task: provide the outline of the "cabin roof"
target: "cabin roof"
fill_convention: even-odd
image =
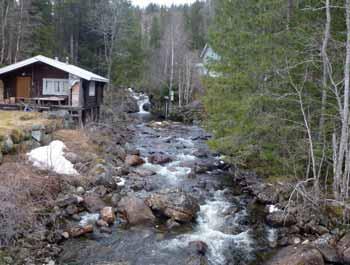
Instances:
[[[33,64],[37,62],[41,62],[48,65],[84,79],[90,81],[95,81],[100,82],[107,83],[110,81],[109,80],[103,77],[86,70],[71,64],[62,62],[40,55],[33,57],[19,62],[2,68],[0,68],[0,75],[10,72],[29,65]]]
[[[206,43],[205,46],[202,51],[200,55],[200,58],[203,58],[205,54],[207,51],[207,50],[209,47],[208,43]]]

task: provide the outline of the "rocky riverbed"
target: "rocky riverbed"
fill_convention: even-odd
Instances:
[[[21,186],[29,185],[26,193],[30,194],[30,204],[23,204],[28,199],[10,201],[15,205],[19,202],[26,206],[28,211],[13,216],[20,216],[24,221],[20,232],[12,231],[17,239],[14,250],[0,252],[0,264],[53,264],[142,265],[184,264],[189,265],[251,265],[266,264],[271,265],[350,264],[350,235],[345,227],[340,227],[338,217],[316,213],[301,204],[294,204],[288,200],[293,187],[292,182],[268,182],[253,173],[240,170],[225,163],[219,154],[211,152],[206,143],[211,136],[199,127],[164,121],[153,121],[147,110],[143,109],[133,119],[122,117],[103,123],[89,125],[84,132],[76,130],[60,130],[53,137],[65,143],[64,157],[74,166],[79,175],[65,176],[36,169],[29,163],[19,163],[19,158],[14,158],[15,163],[5,162],[0,169],[2,176],[12,171],[20,174]],[[7,217],[7,229],[0,232],[11,231],[16,227]],[[33,179],[39,183],[33,186]],[[24,156],[20,161],[27,161]],[[33,217],[37,220],[31,224]],[[12,172],[9,179],[14,178]]]
[[[58,264],[259,264],[263,257],[262,253],[269,252],[273,237],[273,229],[263,222],[264,208],[251,203],[250,196],[243,194],[235,186],[227,165],[221,160],[219,155],[210,152],[205,142],[211,136],[198,127],[169,122],[140,122],[133,125],[134,136],[130,138],[125,146],[125,162],[118,170],[119,175],[114,185],[110,182],[110,187],[105,183],[81,194],[82,202],[76,200],[62,204],[62,208],[81,208],[82,211],[74,210],[76,221],[73,231],[67,229],[67,240],[62,243],[62,250],[58,259]]]

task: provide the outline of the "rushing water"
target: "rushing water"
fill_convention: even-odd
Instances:
[[[133,89],[129,88],[129,91],[133,97],[137,100],[137,105],[138,103],[139,110],[138,114],[150,114],[149,110],[146,109],[146,106],[150,107],[150,100],[148,95],[144,93],[141,92],[141,93],[134,92]]]
[[[64,250],[60,258],[60,264],[95,264],[168,265],[186,264],[189,256],[188,243],[195,240],[202,240],[209,246],[207,257],[210,265],[240,265],[261,264],[261,254],[270,251],[270,245],[276,238],[276,232],[265,225],[262,221],[264,210],[251,203],[250,198],[242,193],[233,185],[231,176],[221,167],[222,163],[219,157],[211,153],[205,143],[208,136],[203,130],[195,126],[187,126],[175,123],[166,126],[160,122],[153,122],[153,127],[141,121],[136,125],[137,135],[132,141],[133,145],[138,148],[147,162],[141,167],[157,172],[154,176],[146,177],[143,181],[144,189],[136,190],[132,188],[135,178],[123,177],[125,181],[124,194],[131,193],[143,198],[156,191],[166,188],[179,188],[190,193],[198,199],[201,205],[197,220],[194,224],[180,227],[169,231],[161,224],[154,227],[137,227],[129,228],[117,223],[112,227],[113,233],[109,235],[100,234],[96,232],[87,238],[69,240],[63,244]],[[169,155],[173,161],[164,165],[156,165],[148,162],[147,157],[155,153]],[[194,177],[189,178],[192,168],[202,168]],[[90,214],[88,218],[95,220],[96,216]]]

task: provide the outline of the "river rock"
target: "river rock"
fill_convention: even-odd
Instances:
[[[350,264],[350,233],[346,233],[339,241],[337,245],[337,249],[338,253],[340,256],[343,262],[348,264],[349,262]]]
[[[68,215],[73,215],[78,213],[79,211],[78,207],[76,205],[72,204],[73,205],[68,205],[65,210]]]
[[[56,200],[56,205],[63,208],[73,204],[78,204],[79,202],[79,197],[74,195],[66,195],[63,197],[61,197]]]
[[[283,211],[278,211],[271,213],[266,216],[266,220],[269,225],[276,227],[284,227],[282,226],[288,227],[293,225],[296,224],[296,220],[294,216],[288,213],[284,213]]]
[[[170,230],[175,228],[181,226],[181,224],[172,219],[168,219],[166,223],[166,225],[167,229],[168,229]]]
[[[96,193],[86,193],[84,197],[84,202],[83,204],[86,209],[90,212],[93,213],[99,211],[106,206],[105,205],[105,204]]]
[[[128,147],[126,151],[127,153],[127,154],[131,155],[135,155],[140,156],[140,150],[137,149],[132,147]]]
[[[336,240],[335,236],[334,236],[330,234],[325,234],[320,237],[314,241],[313,240],[312,245],[316,247],[319,250],[323,257],[326,262],[333,263],[340,263],[341,260],[337,252],[335,245]]]
[[[111,202],[112,206],[117,207],[118,204],[122,197],[122,196],[119,192],[117,193],[113,193],[111,198]]]
[[[153,155],[148,157],[148,161],[153,164],[158,164],[160,165],[168,163],[172,161],[172,158],[169,156],[161,154],[155,154],[157,155]]]
[[[199,255],[195,255],[191,256],[185,261],[185,265],[208,265],[209,263],[208,264],[208,260],[205,256]]]
[[[100,213],[101,219],[110,225],[114,223],[116,219],[116,217],[114,211],[112,207],[104,207],[101,211]]]
[[[93,226],[89,224],[90,225],[88,225],[81,227],[75,227],[70,229],[69,232],[70,237],[77,237],[90,233],[94,232],[93,231]]]
[[[146,205],[144,201],[136,197],[132,196],[130,196],[122,198],[118,204],[118,211],[121,215],[123,219],[124,219],[131,225],[151,224],[155,222],[155,217],[152,212],[150,208]]]
[[[80,186],[78,188],[77,186],[76,192],[77,194],[82,195],[86,192],[85,191],[84,187]]]
[[[104,227],[100,227],[100,231],[101,233],[110,234],[112,233],[112,231],[109,227],[103,226]]]
[[[320,252],[315,247],[308,245],[301,245],[297,246],[289,246],[282,249],[278,251],[276,255],[271,259],[264,264],[266,265],[324,265],[324,261],[322,256]]]
[[[277,195],[274,188],[271,186],[264,186],[266,187],[262,188],[262,191],[257,194],[257,198],[258,202],[262,203],[263,204],[275,204],[277,201]]]
[[[199,158],[207,158],[208,156],[209,151],[203,148],[200,148],[193,152],[193,155]]]
[[[97,185],[101,185],[108,188],[115,189],[117,186],[117,184],[113,176],[111,171],[109,169],[108,171],[100,173],[101,174],[96,175],[96,179],[95,184]]]
[[[148,169],[140,168],[136,168],[134,171],[136,174],[142,177],[147,177],[152,176],[156,174],[157,173],[153,171]]]
[[[150,111],[151,107],[151,104],[149,103],[145,103],[142,107],[144,111]]]
[[[189,242],[189,245],[188,245],[191,251],[192,251],[196,254],[203,255],[205,255],[208,249],[208,245],[204,242],[199,240],[195,241],[193,241]]]
[[[14,144],[12,138],[10,136],[6,136],[3,141],[2,144],[2,148],[0,145],[0,151],[1,149],[4,154],[7,154],[13,151],[14,149]]]
[[[129,166],[138,166],[144,164],[145,162],[140,156],[134,155],[127,155],[125,161],[125,163]]]
[[[70,152],[68,152],[64,154],[64,157],[72,163],[75,164],[79,162],[81,162],[78,155],[74,153]]]
[[[123,103],[121,107],[122,107],[122,111],[128,113],[135,113],[139,112],[139,107],[136,99],[129,95],[130,96],[125,96],[123,100]]]
[[[110,152],[111,153],[117,157],[118,158],[122,160],[125,160],[127,153],[126,155],[126,151],[122,146],[118,145],[112,145],[110,149],[111,149]]]
[[[66,232],[62,232],[61,236],[65,239],[69,239],[69,233],[65,231]]]
[[[145,200],[148,206],[153,210],[158,212],[169,218],[171,218],[176,221],[183,222],[189,222],[195,219],[200,208],[197,200],[193,197],[185,192],[177,190],[165,190],[158,193],[153,194]]]
[[[101,219],[100,219],[96,221],[96,225],[100,227],[108,227],[109,225],[107,222]]]

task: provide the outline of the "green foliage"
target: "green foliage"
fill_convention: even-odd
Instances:
[[[204,101],[208,115],[207,127],[214,132],[215,138],[210,143],[212,147],[224,153],[231,161],[250,168],[266,175],[303,175],[308,161],[308,140],[300,107],[300,103],[294,88],[302,89],[302,100],[307,113],[308,122],[314,133],[315,151],[318,161],[321,159],[323,149],[317,135],[318,124],[320,115],[320,100],[321,95],[320,82],[322,69],[318,50],[313,47],[322,41],[322,31],[319,26],[325,21],[322,9],[307,11],[309,6],[319,8],[319,2],[311,0],[300,1],[293,7],[291,18],[287,19],[287,3],[283,0],[266,0],[262,1],[248,0],[218,0],[215,21],[210,34],[210,44],[221,57],[220,61],[209,66],[217,72],[221,73],[220,77],[205,80],[207,91]],[[331,115],[334,110],[330,108],[326,110]],[[339,22],[336,17],[334,24]],[[339,28],[344,26],[341,22]]]
[[[118,41],[118,47],[120,47],[119,53],[114,56],[113,65],[113,83],[118,86],[136,86],[141,77],[144,70],[144,66],[145,52],[142,46],[142,37],[139,18],[136,16],[132,10],[130,10],[127,33],[125,35],[126,37]]]
[[[189,7],[187,6],[184,7],[184,13],[185,25],[187,32],[189,32],[191,40],[191,48],[195,50],[201,49],[205,46],[207,33],[205,30],[204,21],[205,23],[205,18],[203,14],[204,4],[203,2],[197,1],[194,4]]]
[[[161,32],[160,24],[158,16],[154,16],[152,22],[150,34],[150,47],[155,49],[159,49],[160,48]]]

